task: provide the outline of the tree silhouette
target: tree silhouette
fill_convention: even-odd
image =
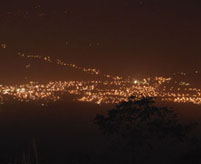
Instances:
[[[102,115],[97,115],[95,119],[95,124],[97,124],[100,130],[106,135],[112,136],[113,140],[124,152],[128,152],[130,161],[130,163],[141,163],[150,153],[156,143],[166,141],[171,141],[182,142],[188,133],[192,130],[192,125],[184,125],[179,122],[178,115],[171,109],[167,107],[160,107],[156,106],[153,98],[149,97],[142,97],[142,99],[138,99],[132,95],[127,101],[123,102],[118,105],[113,109],[108,112],[106,116]]]

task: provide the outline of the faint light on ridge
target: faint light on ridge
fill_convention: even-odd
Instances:
[[[4,50],[7,46],[5,43],[2,43],[1,46]]]

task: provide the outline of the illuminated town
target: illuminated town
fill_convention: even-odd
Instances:
[[[51,81],[45,84],[41,84],[40,82],[35,82],[31,81],[27,84],[15,85],[0,85],[0,97],[1,103],[6,103],[7,99],[10,98],[17,100],[21,102],[39,102],[43,105],[50,103],[48,102],[56,101],[62,98],[63,95],[68,94],[76,96],[75,101],[95,103],[98,104],[116,104],[126,100],[129,96],[133,95],[139,98],[143,96],[146,97],[154,97],[160,100],[168,102],[181,103],[191,103],[201,105],[201,88],[192,87],[190,83],[183,81],[176,81],[174,77],[157,77],[151,78],[137,79],[129,77],[128,78],[124,78],[120,76],[114,76],[107,74],[102,74],[100,70],[88,68],[83,68],[74,64],[70,64],[66,63],[59,59],[52,59],[50,56],[44,57],[37,55],[26,55],[20,52],[17,54],[21,57],[28,58],[32,60],[40,60],[44,62],[48,62],[65,67],[72,67],[73,69],[77,69],[89,74],[96,76],[100,76],[104,77],[104,80],[76,81]],[[195,74],[199,74],[199,71],[195,71]],[[185,76],[186,74],[182,72],[181,75]],[[31,66],[28,65],[24,68],[28,68]]]
[[[0,164],[201,164],[201,20],[201,0],[90,0],[5,0],[0,3],[0,130],[1,134],[0,143]]]

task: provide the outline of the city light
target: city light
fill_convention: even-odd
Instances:
[[[99,104],[116,104],[126,100],[129,96],[133,95],[139,98],[143,96],[155,97],[159,100],[176,103],[186,103],[201,104],[201,89],[199,88],[192,87],[189,82],[182,81],[178,82],[172,77],[152,77],[145,78],[141,80],[133,80],[133,78],[124,78],[120,76],[115,76],[104,74],[100,71],[96,69],[89,68],[85,68],[78,66],[74,64],[70,64],[66,63],[59,59],[55,59],[55,60],[50,57],[44,57],[37,55],[26,55],[22,53],[17,53],[22,57],[41,60],[45,62],[53,63],[62,66],[67,67],[71,67],[96,76],[100,76],[104,77],[104,80],[78,81],[51,81],[45,84],[38,82],[34,82],[30,81],[29,83],[20,85],[0,85],[0,102],[6,102],[6,97],[9,96],[16,100],[25,102],[38,101],[42,101],[42,104],[54,101],[61,99],[62,95],[68,94],[75,95],[77,101],[83,102],[87,102]],[[32,67],[29,63],[25,68]]]

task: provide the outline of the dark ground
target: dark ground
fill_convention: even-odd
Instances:
[[[60,101],[44,107],[38,104],[30,104],[10,102],[11,103],[0,106],[0,128],[1,132],[0,141],[0,154],[1,164],[5,161],[16,159],[21,160],[23,152],[28,155],[32,150],[32,140],[35,138],[39,156],[40,163],[49,163],[47,164],[56,163],[91,163],[113,163],[116,159],[120,163],[122,163],[109,148],[109,140],[102,136],[95,125],[93,124],[93,120],[98,113],[104,113],[114,106],[108,105],[102,106],[84,103],[79,103],[67,101]],[[175,110],[179,113],[182,120],[189,121],[195,121],[199,122],[201,117],[201,110],[200,106],[192,105],[178,105],[168,104],[169,106],[173,106]],[[168,163],[177,156],[174,151],[177,151],[176,146],[167,150],[164,146],[164,150],[158,150],[161,154],[157,161],[160,163]],[[164,157],[169,159],[164,161]],[[199,130],[195,133],[198,134]]]

